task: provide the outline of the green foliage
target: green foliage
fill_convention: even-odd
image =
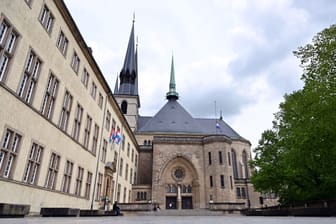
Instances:
[[[336,198],[336,24],[322,31],[313,38],[313,43],[299,48],[293,54],[300,59],[303,70],[302,79],[305,83],[303,89],[284,96],[284,102],[280,104],[280,111],[276,113],[272,130],[265,130],[258,145],[254,150],[256,159],[250,164],[257,170],[251,179],[256,189],[262,192],[273,192],[278,195],[282,203],[297,201],[303,201]]]

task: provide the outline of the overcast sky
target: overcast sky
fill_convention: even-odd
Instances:
[[[112,90],[114,90],[115,80],[122,67],[132,24],[133,12],[135,12],[135,33],[138,37],[139,91],[141,104],[140,115],[153,116],[166,103],[165,96],[168,89],[172,53],[174,56],[176,87],[180,97],[179,102],[196,118],[213,118],[222,111],[224,120],[242,136],[252,142],[252,149],[256,147],[262,132],[272,127],[273,114],[278,111],[278,104],[283,101],[283,95],[299,89],[304,85],[300,79],[302,72],[297,58],[291,53],[299,47],[311,42],[313,36],[336,22],[336,1],[332,0],[173,0],[166,1],[151,0],[122,0],[64,0],[87,44],[93,49],[93,54]]]

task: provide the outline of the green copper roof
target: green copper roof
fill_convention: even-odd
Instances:
[[[172,58],[171,67],[170,80],[169,87],[169,91],[166,95],[166,98],[169,100],[176,100],[180,97],[178,97],[178,93],[176,91],[175,75],[174,68],[174,64],[173,55]]]

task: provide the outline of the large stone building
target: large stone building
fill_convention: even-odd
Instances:
[[[251,157],[251,143],[242,137],[235,131],[221,118],[215,119],[193,118],[178,101],[179,96],[176,90],[174,63],[173,58],[171,64],[169,90],[166,96],[168,102],[152,117],[139,115],[140,102],[138,88],[137,49],[134,42],[134,24],[133,24],[124,63],[119,76],[120,83],[117,79],[114,91],[114,95],[136,137],[138,143],[140,147],[139,152],[138,178],[133,187],[133,202],[153,203],[165,209],[184,209],[201,208],[224,209],[240,209],[248,206],[259,207],[259,195],[254,191],[249,179],[251,172],[247,162]]]
[[[167,94],[167,103],[153,116],[139,116],[140,100],[138,89],[137,49],[134,39],[134,22],[133,24],[124,62],[113,93],[92,55],[92,51],[86,44],[68,10],[62,0],[1,0],[0,5],[0,139],[1,143],[0,160],[0,203],[13,204],[29,204],[31,213],[38,213],[42,207],[65,207],[85,209],[95,209],[102,208],[105,199],[126,204],[157,204],[163,209],[184,209],[201,208],[224,209],[240,209],[248,206],[259,207],[259,194],[255,193],[249,179],[251,172],[247,162],[251,157],[250,142],[242,137],[220,118],[216,119],[195,118],[178,102],[179,96],[176,90],[173,59],[171,66],[169,90]],[[123,138],[120,144],[110,143],[112,130]]]
[[[106,197],[126,203],[131,201],[132,184],[137,176],[138,145],[132,131],[117,104],[111,90],[69,12],[62,0],[0,0],[0,143],[0,203],[31,205],[30,212],[40,212],[40,207],[68,207],[85,209],[102,207],[102,199]],[[109,138],[112,126],[117,132],[118,128],[123,138],[122,144],[109,144]],[[118,162],[118,176],[114,173]]]

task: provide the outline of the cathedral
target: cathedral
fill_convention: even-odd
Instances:
[[[249,179],[251,172],[247,161],[251,159],[251,143],[241,136],[226,123],[221,117],[212,119],[204,118],[195,118],[178,102],[179,96],[176,87],[174,61],[172,56],[169,87],[166,96],[167,103],[153,116],[143,116],[139,114],[140,102],[140,96],[138,90],[138,81],[141,77],[138,73],[137,47],[134,42],[134,20],[123,66],[114,88],[114,95],[136,138],[139,145],[138,177],[132,188],[132,203],[150,202],[164,209],[194,209],[199,208],[222,209],[240,209],[248,207],[260,207],[260,201],[259,194],[254,191]]]

